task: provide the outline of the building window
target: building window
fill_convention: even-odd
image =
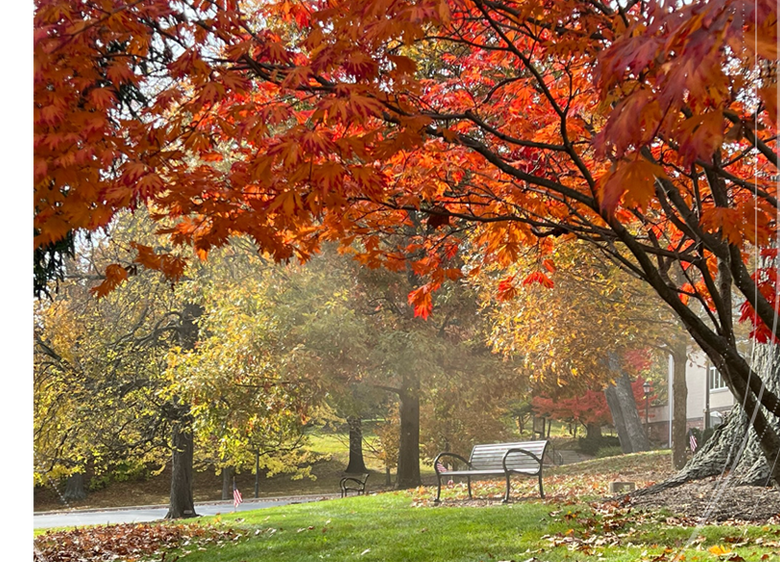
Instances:
[[[708,385],[708,389],[712,392],[718,392],[728,390],[727,385],[721,373],[713,366],[709,366]]]

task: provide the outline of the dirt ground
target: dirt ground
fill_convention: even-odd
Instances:
[[[755,522],[761,522],[773,519],[780,523],[780,490],[771,487],[741,486],[731,485],[727,477],[718,479],[714,477],[694,481],[653,494],[636,497],[629,497],[630,505],[639,509],[666,508],[678,515],[706,522],[720,522],[728,520],[739,520]]]

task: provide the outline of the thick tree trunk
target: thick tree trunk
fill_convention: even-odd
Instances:
[[[619,377],[616,384],[617,395],[620,405],[624,423],[632,446],[632,452],[637,452],[646,451],[650,448],[645,429],[640,418],[631,386],[631,380],[624,371]]]
[[[612,416],[613,424],[617,432],[622,451],[627,454],[632,452],[632,445],[624,422],[621,408],[617,396],[617,391],[615,385],[609,385],[604,391],[608,407]]]
[[[681,471],[663,482],[635,492],[638,495],[658,492],[694,480],[722,474],[729,472],[728,478],[732,485],[773,485],[780,488],[780,479],[778,473],[780,466],[777,456],[767,458],[756,433],[750,422],[753,413],[746,413],[737,403],[726,417],[723,424],[716,428],[713,434]],[[758,344],[756,348],[754,358],[754,367],[768,386],[768,390],[777,393],[780,388],[780,345]],[[780,433],[780,419],[764,410],[764,414],[775,433]]]
[[[194,443],[192,431],[192,421],[191,416],[187,415],[174,423],[173,432],[172,474],[169,510],[165,519],[185,518],[195,517],[193,492],[192,488]]]
[[[602,438],[602,430],[600,424],[591,423],[586,425],[586,440],[594,440]]]
[[[193,459],[194,451],[193,418],[188,404],[183,403],[175,396],[170,406],[171,416],[173,420],[172,445],[172,476],[169,509],[165,519],[195,517],[192,480],[193,476]],[[203,313],[203,308],[196,304],[186,303],[182,309],[178,332],[179,342],[182,348],[189,350],[194,348],[198,338],[199,332],[197,320]]]
[[[400,403],[400,431],[399,454],[396,481],[396,488],[403,489],[416,487],[421,484],[420,470],[419,431],[420,409],[420,402],[418,394],[414,391],[403,391],[399,393]]]
[[[74,473],[68,477],[65,489],[62,497],[68,502],[83,500],[87,498],[87,493],[84,482],[84,477],[82,473]]]
[[[363,443],[362,422],[359,417],[349,417],[347,420],[349,428],[349,461],[345,473],[354,474],[362,474],[367,472],[363,455]]]
[[[623,453],[631,453],[649,450],[649,443],[636,407],[629,377],[624,371],[620,370],[619,359],[613,354],[610,358],[610,367],[616,375],[615,383],[610,385],[605,391],[608,405],[612,415],[615,426],[617,430]]]
[[[234,466],[230,466],[222,468],[222,489],[221,500],[232,500],[233,496],[232,485],[234,474]]]
[[[681,469],[685,466],[687,459],[686,453],[687,441],[687,399],[688,391],[686,379],[687,344],[683,342],[672,348],[673,370],[672,386],[673,390],[672,437],[672,462],[675,469]]]

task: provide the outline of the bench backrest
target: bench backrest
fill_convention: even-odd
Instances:
[[[470,463],[473,469],[502,469],[502,461],[507,450],[513,448],[520,448],[532,453],[541,460],[548,443],[545,439],[540,441],[475,445],[472,450],[470,458]],[[535,468],[539,465],[537,461],[524,453],[512,453],[507,458],[507,468],[514,469]]]

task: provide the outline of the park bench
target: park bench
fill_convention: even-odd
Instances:
[[[506,492],[502,501],[506,503],[509,499],[511,473],[538,477],[540,496],[544,498],[542,479],[544,455],[549,443],[546,439],[537,441],[475,445],[468,460],[458,454],[446,452],[439,453],[434,461],[434,468],[437,474],[438,488],[436,502],[440,501],[441,486],[442,478],[451,478],[466,477],[468,484],[468,496],[472,498],[471,485],[471,476],[483,476],[500,475],[506,477]],[[467,468],[458,470],[446,468],[439,460],[446,457],[452,457],[466,464]]]
[[[342,478],[340,482],[341,496],[342,498],[347,496],[350,491],[354,491],[358,494],[365,494],[366,485],[369,474],[367,473],[357,477],[348,476]]]

